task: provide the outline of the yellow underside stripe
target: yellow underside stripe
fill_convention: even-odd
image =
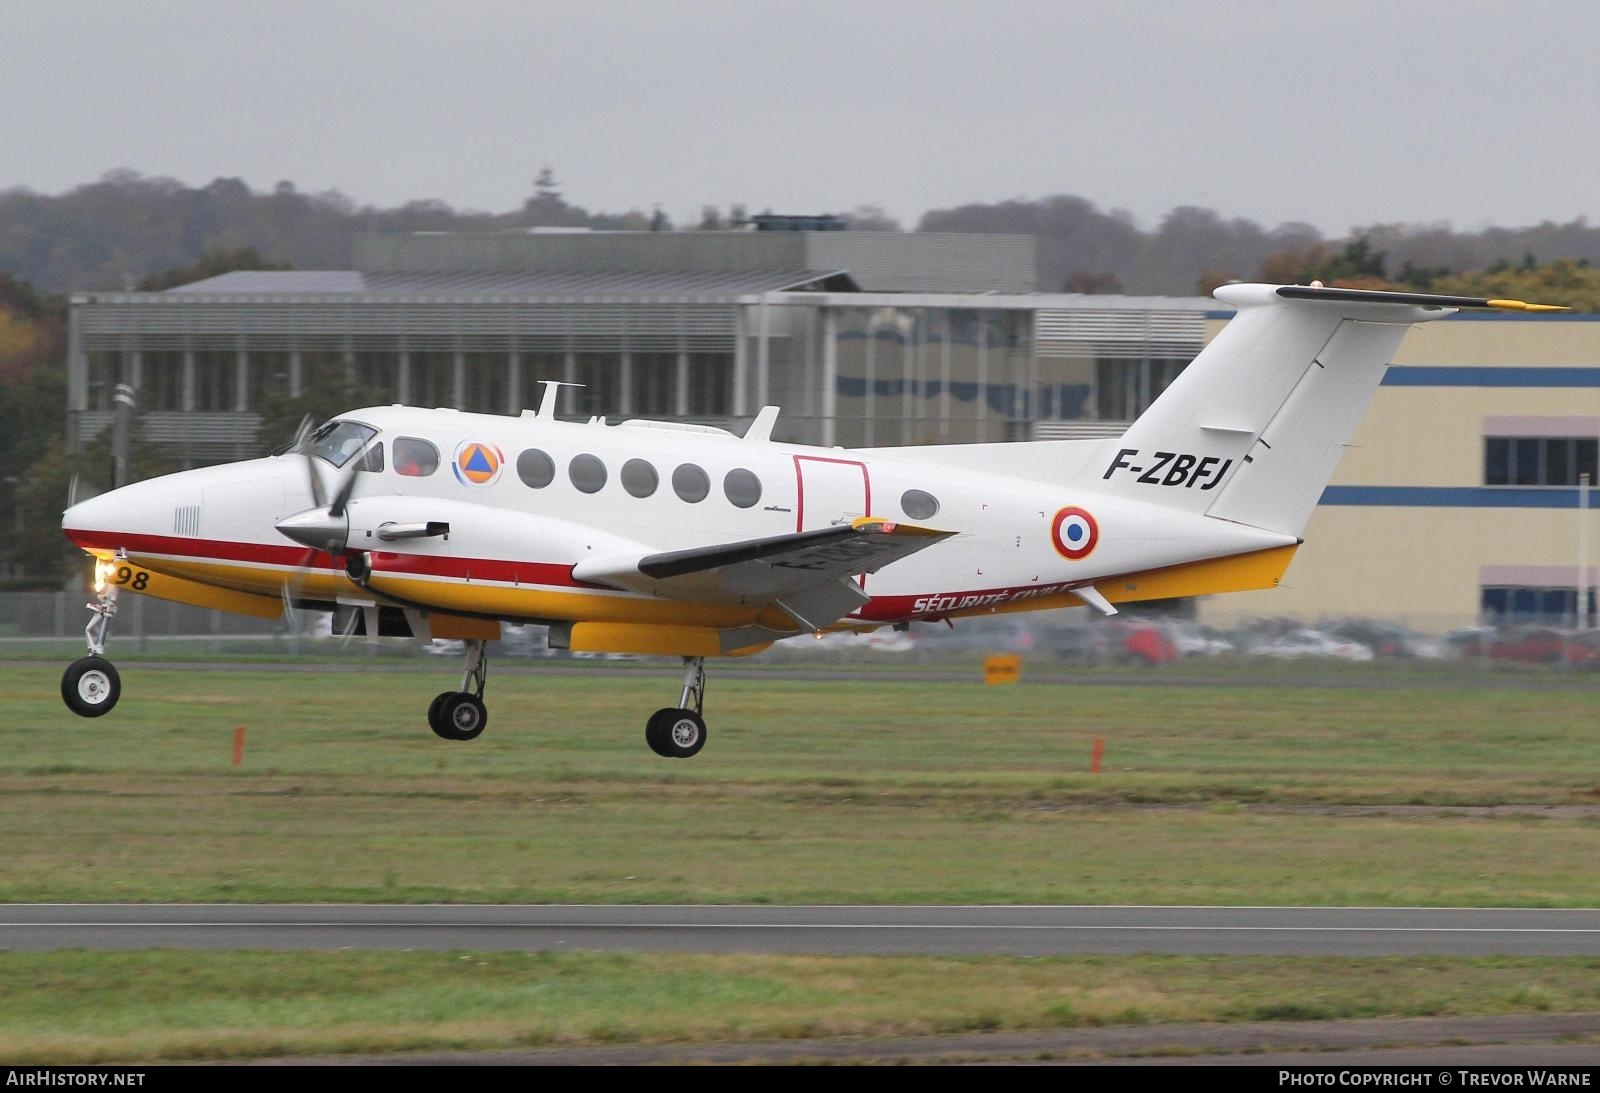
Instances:
[[[1111,578],[1096,583],[1095,587],[1109,602],[1120,603],[1266,589],[1277,586],[1297,550],[1297,544],[1244,554],[1190,563]],[[960,616],[1015,612],[1052,608],[1086,606],[1074,594],[1067,592],[1049,596],[951,613]]]
[[[365,590],[340,573],[287,574],[257,567],[161,559],[142,593],[188,604],[270,618],[282,613],[279,588],[290,579],[297,598],[333,600],[338,598],[363,599],[371,593],[429,606],[432,610],[493,617],[568,620],[581,624],[630,624],[596,627],[584,637],[584,647],[599,652],[660,652],[675,655],[707,655],[717,629],[758,624],[782,631],[794,631],[795,623],[778,609],[692,603],[590,592],[488,585],[379,576]],[[1277,586],[1298,548],[1292,545],[1109,578],[1095,586],[1110,602],[1121,603],[1263,589]],[[1071,591],[950,613],[958,617],[1084,606]],[[629,647],[603,648],[607,639]],[[434,625],[436,630],[451,626],[441,617]],[[849,628],[848,619],[834,625]]]

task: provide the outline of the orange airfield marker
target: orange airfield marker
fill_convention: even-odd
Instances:
[[[1103,751],[1103,738],[1096,737],[1093,743],[1091,761],[1091,773],[1100,774]]]
[[[243,756],[245,727],[235,727],[234,733],[232,757],[232,766],[241,766]]]

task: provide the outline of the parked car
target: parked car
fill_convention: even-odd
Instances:
[[[1372,661],[1375,655],[1371,649],[1361,643],[1342,640],[1317,630],[1301,629],[1255,646],[1249,651],[1254,655],[1285,659],[1314,657],[1319,658],[1331,658],[1359,662]]]
[[[1177,644],[1166,628],[1153,624],[1131,626],[1126,632],[1120,647],[1119,660],[1153,666],[1175,662],[1182,656]]]
[[[1600,668],[1600,631],[1567,631],[1546,627],[1515,627],[1502,630],[1492,627],[1478,627],[1454,631],[1447,637],[1447,644],[1456,656],[1523,663],[1562,664],[1590,668]]]

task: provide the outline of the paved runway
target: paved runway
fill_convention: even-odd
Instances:
[[[1600,955],[1600,909],[1552,910],[1539,909],[986,906],[248,905],[12,905],[0,905],[0,950],[171,948],[203,949],[673,950],[702,952],[1008,954],[1134,953],[1305,955]]]

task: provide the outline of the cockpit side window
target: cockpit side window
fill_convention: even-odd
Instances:
[[[358,422],[334,420],[324,424],[307,438],[305,450],[308,454],[321,458],[336,468],[341,468],[367,444],[378,433],[376,429]]]
[[[427,477],[437,470],[440,460],[438,449],[430,442],[423,439],[408,437],[397,437],[393,442],[393,453],[395,470],[400,476],[415,477]]]
[[[356,469],[361,472],[380,473],[384,470],[385,463],[384,456],[384,447],[382,442],[376,442],[366,449],[357,462]]]

